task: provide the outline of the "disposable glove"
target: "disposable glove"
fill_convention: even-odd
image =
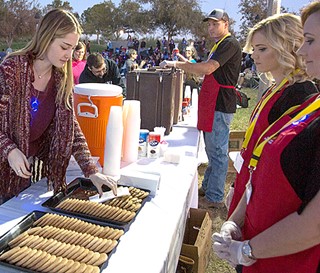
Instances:
[[[229,236],[233,239],[239,241],[242,239],[242,233],[240,228],[235,222],[231,221],[227,221],[225,222],[224,222],[220,230],[220,234],[223,236]]]
[[[227,260],[232,267],[236,267],[237,264],[233,263],[232,263],[228,260],[230,256],[229,251],[229,247],[231,243],[231,239],[232,240],[230,236],[224,236],[217,232],[212,235],[212,243],[213,250],[217,256],[221,259]]]
[[[176,61],[171,61],[165,60],[163,61],[158,65],[162,68],[169,68],[174,67],[175,69],[176,65]]]
[[[116,181],[112,178],[106,175],[100,173],[96,173],[91,175],[90,174],[89,178],[97,189],[100,197],[101,197],[103,193],[102,188],[103,185],[105,185],[109,187],[112,191],[114,195],[117,195],[117,181]]]
[[[252,259],[244,255],[242,250],[243,246],[247,241],[236,241],[231,239],[231,237],[227,236],[222,236],[222,235],[218,233],[214,233],[213,238],[213,249],[216,254],[219,258],[227,260],[233,267],[237,267],[235,266],[239,264],[246,266],[249,266],[255,263],[257,261],[254,259]]]
[[[255,263],[257,261],[254,259],[252,259],[244,255],[242,249],[244,245],[247,241],[239,241],[231,240],[231,242],[229,246],[229,250],[230,256],[228,260],[231,263],[236,264],[240,264],[245,266],[249,266]]]

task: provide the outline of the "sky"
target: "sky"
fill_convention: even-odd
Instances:
[[[209,1],[203,0],[199,1],[201,9],[204,13],[209,13],[212,9],[216,8],[220,8],[225,10],[229,15],[232,18],[236,21],[235,30],[238,30],[240,24],[241,24],[240,20],[241,16],[238,12],[238,6],[241,0],[213,0]],[[75,12],[81,13],[88,8],[96,4],[102,3],[104,0],[67,0],[73,8]],[[299,12],[300,8],[312,1],[304,0],[278,0],[284,8],[288,8],[289,12],[292,11]],[[52,0],[38,0],[38,1],[42,7],[48,4],[52,3]],[[111,0],[117,7],[121,1],[119,0]]]

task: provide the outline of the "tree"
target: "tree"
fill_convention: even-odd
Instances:
[[[107,37],[110,36],[119,29],[119,24],[117,18],[119,18],[118,11],[113,3],[109,0],[110,1],[104,1],[103,3],[97,4],[85,10],[81,16],[81,19],[84,30],[84,33],[89,34],[93,34],[97,35],[97,42],[100,43],[100,36],[103,35]]]
[[[268,2],[273,0],[258,0],[254,1],[248,0],[241,0],[241,1],[238,6],[240,9],[240,13],[242,14],[241,21],[242,23],[240,27],[240,34],[238,38],[241,44],[244,45],[246,37],[250,28],[251,28],[257,23],[263,19],[267,18],[268,16]],[[280,13],[284,13],[289,12],[287,8],[286,8],[282,6],[280,8]],[[296,14],[296,12],[292,12],[290,13]]]
[[[141,34],[145,34],[155,29],[152,22],[151,12],[147,10],[143,9],[142,5],[135,1],[127,0],[122,0],[118,8],[119,12],[118,11],[119,16],[117,20],[119,23],[120,30],[122,27],[126,30],[137,32]]]
[[[254,1],[248,0],[241,0],[238,6],[242,15],[240,21],[241,19],[242,24],[240,26],[240,36],[238,37],[241,44],[244,44],[245,40],[246,37],[250,28],[251,28],[257,23],[263,19],[267,17],[267,4],[268,0],[258,0]]]
[[[55,8],[59,8],[67,10],[72,12],[73,10],[73,9],[70,4],[70,2],[66,1],[57,0],[53,0],[52,3],[47,5],[44,9],[44,13],[46,13],[51,9]]]
[[[150,20],[149,24],[154,28],[159,28],[163,33],[169,39],[174,36],[190,32],[190,28],[195,29],[194,27],[198,26],[203,21],[198,19],[202,16],[200,7],[197,0],[141,0],[138,2],[145,4],[150,4]]]
[[[8,47],[11,47],[13,40],[17,38],[25,38],[29,37],[34,33],[36,25],[36,20],[35,15],[39,9],[34,5],[34,1],[30,2],[26,0],[11,0],[9,1],[0,1],[0,22],[1,26],[0,31],[0,36],[4,38],[6,43]]]

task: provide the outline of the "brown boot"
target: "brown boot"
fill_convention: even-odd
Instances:
[[[191,273],[193,272],[194,260],[186,256],[180,255],[179,258],[178,264],[177,268],[176,273]]]
[[[199,208],[205,208],[203,209],[212,208],[222,208],[226,205],[222,202],[212,202],[208,200],[204,197],[204,198],[199,199]]]
[[[205,192],[201,186],[198,190],[198,195],[201,196],[205,196]]]

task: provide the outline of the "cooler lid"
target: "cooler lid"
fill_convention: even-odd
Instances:
[[[122,88],[119,86],[111,84],[101,83],[82,83],[75,85],[74,90],[75,93],[80,95],[93,96],[102,96],[106,97],[117,96],[122,94]]]

